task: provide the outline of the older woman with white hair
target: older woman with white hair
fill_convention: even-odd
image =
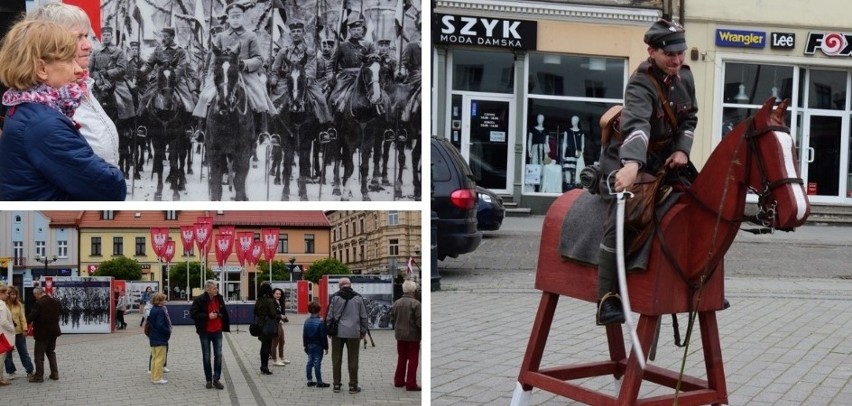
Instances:
[[[92,29],[89,18],[83,9],[77,6],[57,2],[42,5],[27,16],[26,20],[37,20],[54,22],[69,30],[77,39],[77,54],[76,61],[84,71],[82,76],[78,78],[78,82],[84,91],[84,96],[72,119],[80,126],[79,130],[95,153],[111,165],[118,167],[119,153],[119,135],[116,127],[94,96],[91,90],[95,80],[90,78],[88,73],[89,65],[89,58],[93,50],[88,36]]]
[[[405,386],[407,391],[420,391],[421,387],[417,383],[416,376],[419,363],[419,356],[421,337],[421,303],[416,297],[417,283],[407,280],[402,283],[403,296],[392,305],[392,319],[394,323],[394,332],[397,343],[398,362],[394,377],[394,387],[401,387]]]

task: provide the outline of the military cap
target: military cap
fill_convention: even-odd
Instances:
[[[162,33],[167,33],[172,35],[173,37],[175,34],[175,28],[171,27],[163,27],[161,30]]]
[[[137,41],[131,41],[130,43],[129,41],[129,46],[132,47],[139,47],[140,43]]]
[[[289,22],[288,21],[288,26],[291,30],[296,29],[304,29],[304,24],[302,21],[298,20],[293,20]]]
[[[363,17],[360,13],[356,12],[354,12],[348,16],[347,24],[350,28],[365,27],[365,21]]]
[[[233,1],[225,6],[225,13],[227,14],[229,13],[231,9],[238,8],[242,11],[245,12],[248,7],[244,4],[238,1]]]
[[[108,32],[111,34],[115,33],[114,32],[114,29],[110,26],[104,26],[101,28],[101,32],[104,33]]]
[[[377,41],[377,45],[390,45],[390,42],[392,42],[388,39],[381,39]]]
[[[322,44],[334,45],[336,42],[336,40],[332,39],[326,39],[321,41]]]
[[[644,36],[644,42],[650,46],[662,49],[667,52],[678,52],[685,51],[687,47],[685,39],[685,31],[681,25],[661,19],[651,26],[646,32]]]

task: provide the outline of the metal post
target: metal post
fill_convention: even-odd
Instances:
[[[440,280],[441,278],[438,271],[437,260],[437,221],[439,218],[436,212],[432,210],[431,215],[431,225],[430,229],[431,233],[431,288],[432,291],[440,290]]]
[[[294,302],[293,287],[293,271],[295,267],[295,263],[296,259],[295,257],[291,257],[289,260],[289,266],[288,264],[289,272],[289,277],[290,283],[288,287],[288,291],[291,308],[292,308]]]

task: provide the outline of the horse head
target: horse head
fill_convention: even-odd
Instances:
[[[785,114],[789,104],[789,99],[785,99],[775,106],[776,99],[771,96],[751,119],[744,136],[749,145],[750,165],[746,170],[748,174],[748,187],[758,193],[760,210],[767,216],[767,220],[776,228],[788,229],[803,225],[809,213],[809,205],[801,177],[798,170],[795,142],[786,123]]]
[[[377,105],[382,102],[383,98],[381,84],[381,57],[376,54],[372,54],[365,57],[358,78],[361,87],[367,99],[371,105]]]
[[[153,101],[155,110],[162,111],[170,111],[175,110],[178,103],[176,90],[177,78],[175,72],[171,67],[163,66],[157,71],[156,84],[156,92]]]
[[[217,98],[218,113],[223,114],[237,112],[244,112],[247,107],[247,100],[243,83],[239,71],[239,48],[233,49],[221,49],[214,47],[213,52],[214,56],[213,65],[213,77],[217,92]]]
[[[300,61],[295,61],[288,64],[287,74],[285,78],[288,92],[288,98],[287,103],[290,112],[297,113],[302,113],[306,111],[307,104],[306,91],[307,81],[305,73],[305,64]],[[303,59],[306,60],[306,55]]]

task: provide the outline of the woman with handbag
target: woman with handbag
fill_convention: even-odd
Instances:
[[[261,342],[260,353],[261,365],[260,369],[262,374],[267,375],[272,375],[272,373],[268,368],[269,361],[273,339],[278,335],[278,318],[276,314],[275,304],[272,287],[269,283],[263,283],[259,289],[259,298],[256,302],[254,312],[256,322],[261,328],[258,338]]]
[[[271,352],[274,366],[284,366],[290,363],[290,361],[284,358],[284,346],[285,342],[284,329],[284,323],[289,321],[285,313],[285,309],[283,296],[284,294],[283,290],[279,288],[275,288],[273,291],[273,298],[275,302],[276,314],[276,320],[278,320],[278,334],[272,342]]]
[[[11,350],[14,348],[15,332],[15,327],[10,310],[8,308],[5,302],[8,296],[9,287],[5,285],[0,285],[0,363],[4,363],[7,356],[11,354]],[[12,384],[0,374],[0,385],[4,386]]]

